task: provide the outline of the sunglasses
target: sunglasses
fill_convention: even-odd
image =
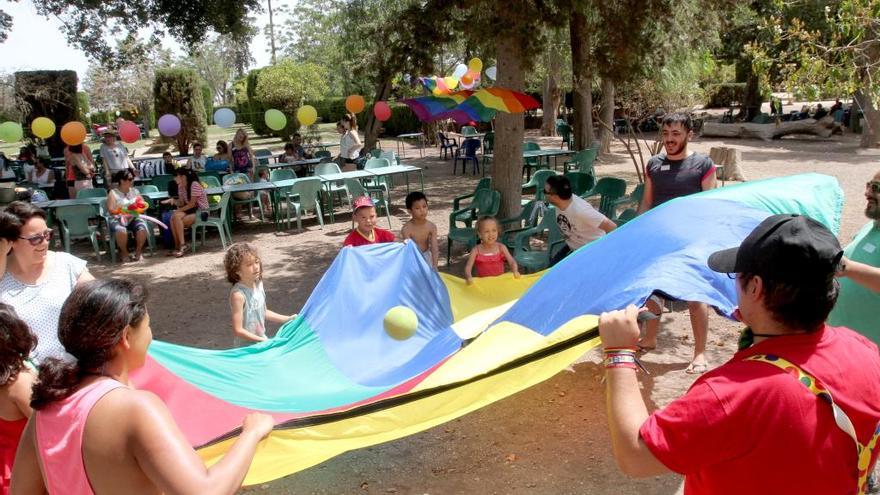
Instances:
[[[880,181],[870,181],[865,184],[866,189],[870,189],[873,195],[874,194],[880,194]]]
[[[32,246],[36,246],[44,241],[48,242],[52,240],[53,234],[53,230],[47,230],[41,234],[37,234],[29,237],[23,237],[19,236],[19,238],[27,241]]]

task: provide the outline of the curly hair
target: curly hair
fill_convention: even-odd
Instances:
[[[224,257],[224,266],[226,271],[227,279],[232,285],[240,281],[240,277],[238,272],[243,262],[249,257],[253,257],[255,263],[261,264],[261,260],[258,251],[254,247],[247,243],[234,243],[228,249]]]
[[[37,338],[30,330],[27,324],[19,318],[14,307],[0,302],[0,386],[5,386],[14,381],[23,367],[25,361],[36,346]]]

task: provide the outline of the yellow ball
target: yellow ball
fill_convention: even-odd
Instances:
[[[387,311],[383,320],[384,329],[389,336],[397,340],[405,340],[411,337],[416,332],[418,325],[418,318],[415,312],[407,306],[396,306]]]

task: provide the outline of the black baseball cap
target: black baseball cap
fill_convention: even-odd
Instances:
[[[770,216],[759,224],[743,241],[740,246],[713,253],[708,260],[708,266],[716,272],[729,273],[751,273],[779,282],[807,282],[819,279],[824,280],[835,272],[842,257],[843,251],[835,235],[822,224],[806,216],[787,214]]]

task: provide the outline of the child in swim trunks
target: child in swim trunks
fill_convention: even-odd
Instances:
[[[419,191],[414,191],[407,195],[405,201],[406,208],[412,217],[401,229],[401,239],[410,239],[415,242],[425,260],[433,269],[437,270],[438,262],[438,253],[437,230],[436,225],[427,219],[428,209],[428,203],[425,194]]]

